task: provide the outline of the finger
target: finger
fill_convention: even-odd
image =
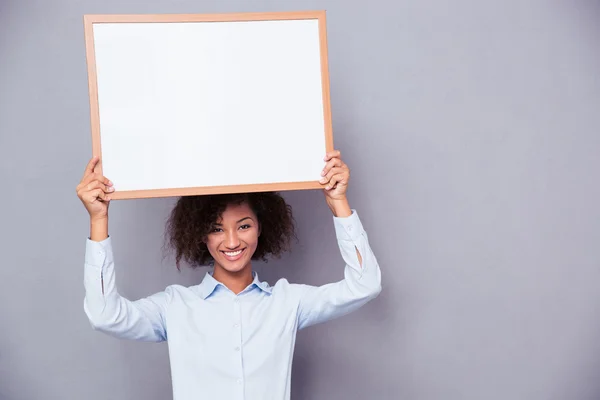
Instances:
[[[341,185],[347,186],[349,182],[350,177],[350,173],[349,169],[345,168],[340,173],[334,174],[332,175],[327,184],[327,185],[330,189],[335,188]]]
[[[100,189],[107,193],[113,192],[114,188],[97,180],[95,180],[91,182],[84,188],[88,191],[90,191],[96,189]]]
[[[110,199],[109,195],[105,193],[102,189],[96,189],[91,191],[90,190],[84,198],[88,203],[93,203],[100,200],[105,201],[110,201]]]
[[[325,157],[324,160],[324,161],[328,161],[333,158],[341,158],[341,152],[338,150],[332,150],[334,151],[327,152]]]
[[[320,181],[320,183],[324,184],[330,181],[333,176],[340,174],[342,175],[348,170],[342,167],[334,167],[328,172],[326,176],[323,177]]]
[[[101,175],[96,173],[92,173],[83,179],[79,186],[78,187],[78,191],[81,188],[85,187],[94,181],[98,181],[104,184],[109,186],[113,186],[113,183],[107,178]]]
[[[341,167],[344,165],[340,158],[333,158],[327,162],[321,174],[322,176],[326,176],[332,168],[337,167]]]
[[[78,196],[82,199],[87,196],[87,192],[97,189],[99,189],[106,193],[111,193],[115,191],[114,187],[106,185],[102,183],[97,180],[94,180],[86,185],[82,184],[78,185],[76,192]]]
[[[93,173],[94,173],[94,169],[98,163],[99,162],[99,158],[98,156],[94,156],[88,163],[85,169],[83,177],[85,178],[87,176]]]
[[[338,174],[331,177],[331,178],[324,189],[328,191],[331,190],[337,187],[338,183],[340,183],[342,178],[341,175]]]

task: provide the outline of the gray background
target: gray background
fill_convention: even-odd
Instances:
[[[351,205],[359,211],[383,270],[383,294],[351,316],[300,332],[294,363],[293,399],[600,399],[600,193],[598,186],[600,139],[600,3],[596,1],[376,1],[290,1],[2,0],[0,4],[0,226],[0,396],[1,400],[40,399],[170,399],[171,389],[166,345],[118,341],[91,330],[83,311],[83,254],[89,221],[74,191],[90,153],[89,112],[82,21],[84,13],[198,13],[327,9],[333,121],[336,145],[352,169]],[[118,283],[122,293],[133,300],[175,283],[195,284],[205,271],[175,272],[171,258],[163,259],[161,249],[164,222],[173,199],[113,202],[111,228],[118,264]],[[289,277],[290,281],[321,284],[341,278],[342,270],[329,213],[320,192],[286,193],[296,212],[300,240],[289,257],[257,267],[263,278]]]

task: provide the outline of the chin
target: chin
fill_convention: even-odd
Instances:
[[[220,263],[220,265],[223,269],[227,271],[227,272],[234,273],[244,270],[248,264],[248,262],[237,264],[238,263],[234,264],[225,261],[225,262]]]
[[[246,248],[241,251],[243,252],[233,259],[230,257],[228,257],[221,250],[219,253],[218,262],[221,267],[225,270],[229,272],[233,273],[241,271],[247,267],[250,263],[250,257],[246,256],[249,252],[249,249]]]

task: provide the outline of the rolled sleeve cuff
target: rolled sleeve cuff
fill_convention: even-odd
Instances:
[[[356,211],[357,210],[352,209],[352,214],[347,217],[334,217],[334,224],[335,228],[336,236],[338,240],[350,241],[355,242],[360,238],[364,231],[364,229]]]

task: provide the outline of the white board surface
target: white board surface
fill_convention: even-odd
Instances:
[[[326,145],[319,21],[315,19],[261,21],[153,23],[93,23],[93,33],[103,174],[113,181],[117,191],[126,191],[318,181],[323,167]]]

